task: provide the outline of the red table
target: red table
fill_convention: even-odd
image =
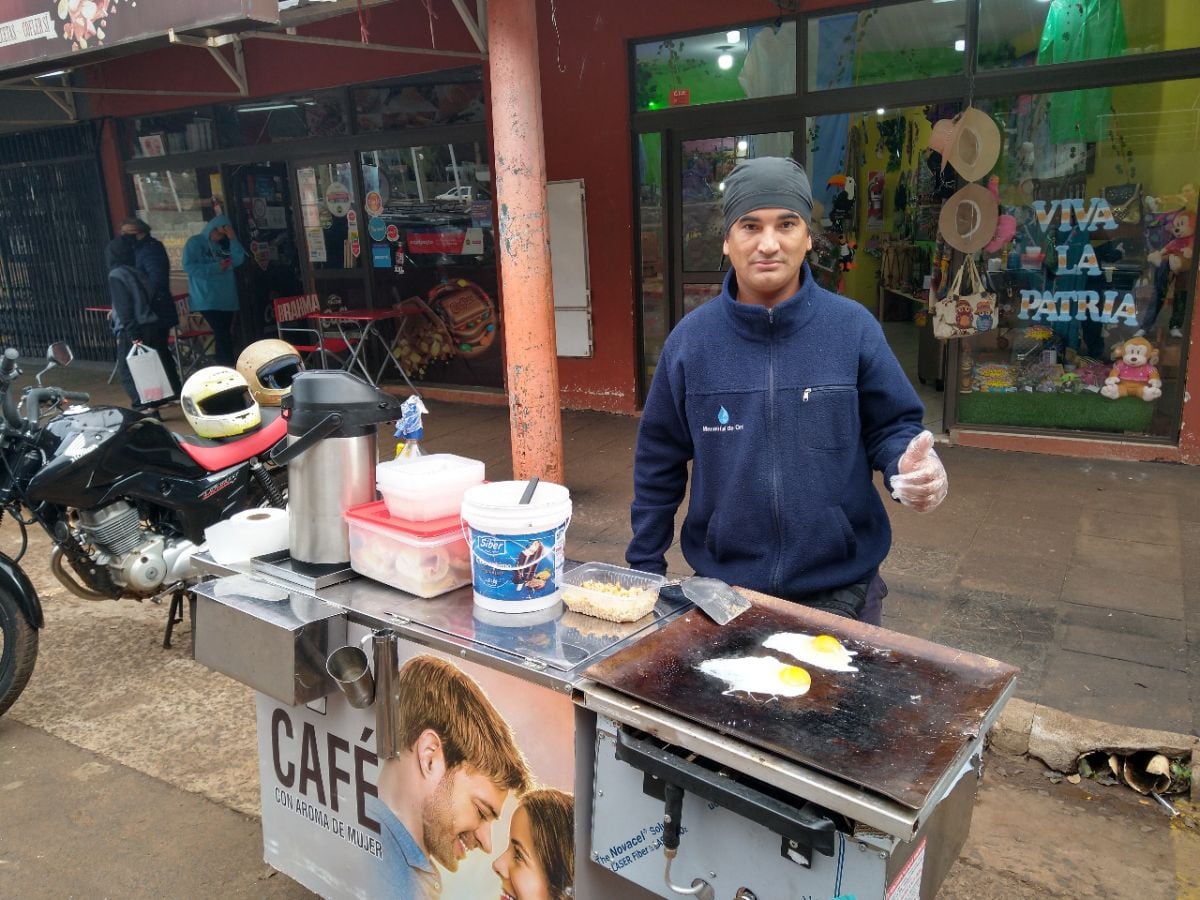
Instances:
[[[388,365],[393,366],[414,393],[420,394],[393,352],[397,341],[404,330],[403,324],[398,326],[395,336],[389,341],[379,330],[378,326],[382,322],[407,318],[411,313],[401,309],[375,309],[360,308],[314,313],[307,318],[330,322],[337,330],[340,337],[350,349],[350,354],[344,365],[345,370],[352,370],[356,365],[367,381],[373,385],[377,385]],[[365,348],[373,341],[383,348],[384,358],[373,378],[365,361]],[[353,327],[357,334],[347,332],[347,327]]]

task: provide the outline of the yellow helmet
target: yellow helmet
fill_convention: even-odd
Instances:
[[[292,345],[280,339],[264,339],[251,344],[244,349],[237,360],[236,369],[245,379],[253,396],[261,406],[279,407],[283,397],[290,393],[292,380],[304,367],[301,357]]]
[[[253,429],[261,423],[260,406],[250,393],[246,379],[239,372],[227,367],[213,366],[196,371],[182,386],[181,405],[186,417],[198,436],[205,438],[221,438],[237,436]]]

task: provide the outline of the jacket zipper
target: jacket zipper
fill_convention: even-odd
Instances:
[[[777,436],[775,424],[775,348],[773,310],[768,308],[769,339],[768,370],[768,416],[770,440],[768,444],[771,456],[770,468],[771,474],[771,505],[776,537],[775,554],[775,561],[771,575],[771,595],[778,595],[782,552],[782,530],[780,510]]]

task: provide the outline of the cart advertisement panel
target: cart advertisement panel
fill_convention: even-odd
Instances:
[[[574,711],[570,696],[403,640],[399,641],[398,757],[381,761],[376,752],[374,707],[358,711],[338,693],[308,706],[287,706],[259,693],[257,707],[264,856],[268,863],[326,898],[396,898],[563,897],[573,878]],[[361,628],[351,627],[351,641],[366,634]]]

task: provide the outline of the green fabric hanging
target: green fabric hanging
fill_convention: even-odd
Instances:
[[[1053,0],[1045,22],[1037,57],[1039,65],[1111,58],[1121,56],[1126,49],[1127,41],[1120,0]],[[1106,117],[1111,111],[1111,90],[1107,88],[1092,89],[1057,93],[1050,98],[1049,124],[1051,140],[1057,143],[1074,142],[1098,142],[1104,138]]]

